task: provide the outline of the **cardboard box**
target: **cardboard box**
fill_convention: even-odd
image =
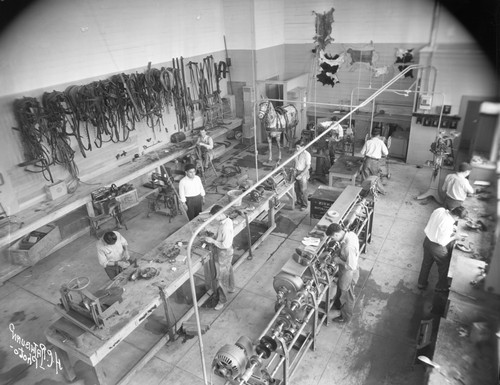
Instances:
[[[52,224],[49,224],[31,233],[17,241],[12,245],[9,248],[8,252],[11,263],[26,266],[31,266],[40,260],[48,256],[50,252],[57,244],[61,242],[61,236],[59,227]]]
[[[67,187],[65,182],[63,181],[59,181],[52,184],[48,185],[45,186],[46,193],[48,197],[52,200],[54,200],[67,194]]]
[[[116,200],[121,203],[120,204],[120,208],[122,212],[123,211],[129,208],[135,206],[138,202],[138,198],[137,191],[138,190],[134,189],[132,190],[127,192],[121,195],[116,196]]]

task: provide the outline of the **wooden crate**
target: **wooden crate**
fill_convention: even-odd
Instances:
[[[116,200],[121,203],[120,204],[120,208],[122,212],[123,211],[136,205],[139,201],[137,192],[136,188],[132,190],[127,192],[121,195],[116,196]]]
[[[26,266],[31,266],[47,256],[56,245],[61,242],[61,234],[58,226],[51,224],[49,224],[31,233],[46,234],[37,241],[30,242],[30,235],[20,239],[10,246],[8,252],[11,263]]]

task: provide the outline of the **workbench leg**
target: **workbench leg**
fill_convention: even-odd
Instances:
[[[286,193],[286,194],[289,198],[291,202],[291,210],[294,211],[295,209],[296,199],[295,194],[293,194],[289,192]]]
[[[173,323],[169,314],[169,306],[168,299],[165,294],[161,287],[160,289],[160,295],[162,299],[164,307],[164,309],[166,320],[168,331],[169,338],[173,341],[175,336],[175,333],[173,329],[175,328],[175,324]]]
[[[104,385],[108,384],[108,381],[106,379],[106,373],[105,375],[103,364],[99,363],[95,366],[94,367],[94,371],[97,378],[97,384],[100,385]]]
[[[60,360],[62,368],[62,373],[64,377],[66,380],[71,382],[75,380],[76,376],[74,369],[71,363],[68,355],[67,352],[58,347],[54,346],[54,350],[56,351],[57,355],[57,356]]]
[[[269,228],[275,225],[275,208],[274,199],[271,199],[269,202],[269,207],[268,222],[268,226]]]

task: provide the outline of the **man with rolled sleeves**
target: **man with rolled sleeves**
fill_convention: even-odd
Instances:
[[[474,190],[467,178],[470,175],[472,168],[469,163],[464,162],[459,165],[458,171],[447,175],[443,184],[442,190],[446,195],[444,203],[444,207],[449,210],[451,210],[457,207],[462,206],[467,196],[473,194]]]
[[[442,207],[434,210],[424,230],[426,236],[423,245],[424,254],[418,279],[418,289],[425,290],[428,284],[428,278],[433,264],[436,263],[438,270],[438,281],[435,288],[435,292],[446,292],[449,290],[448,279],[448,272],[453,248],[456,240],[461,239],[456,233],[455,223],[460,219],[467,217],[467,211],[463,206],[459,206],[450,211]]]
[[[388,157],[388,150],[386,145],[380,136],[381,132],[381,128],[374,128],[372,132],[372,138],[366,141],[363,147],[362,146],[361,154],[364,158],[363,164],[361,170],[361,174],[363,181],[370,176],[379,176],[380,166],[380,161],[382,157]]]

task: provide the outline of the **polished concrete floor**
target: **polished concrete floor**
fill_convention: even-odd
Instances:
[[[431,170],[404,164],[393,160],[390,165],[391,178],[386,185],[387,194],[376,201],[372,243],[360,260],[361,277],[356,288],[357,301],[353,320],[347,325],[330,324],[322,328],[315,351],[309,351],[290,383],[299,385],[422,384],[425,368],[415,363],[416,341],[421,319],[429,317],[434,294],[431,290],[420,292],[416,286],[422,255],[423,229],[431,213],[439,205],[431,199],[415,200],[429,186]],[[210,367],[215,354],[223,344],[234,344],[241,335],[256,339],[273,316],[275,295],[272,285],[273,278],[314,224],[307,212],[291,210],[289,205],[279,212],[275,230],[258,249],[253,260],[245,260],[236,271],[237,290],[221,312],[204,306],[200,310],[201,322],[211,327],[203,336],[203,349],[207,372],[207,383],[204,379],[198,339],[180,337],[164,346],[131,380],[129,384],[172,385],[223,384],[224,380],[211,374]],[[32,343],[45,343],[44,329],[58,317],[53,308],[60,298],[59,287],[73,277],[82,276],[92,277],[90,289],[99,287],[107,281],[107,276],[97,262],[94,237],[85,235],[0,286],[0,384],[63,385],[67,383],[55,367],[28,365],[19,357],[19,350],[11,338],[16,334]],[[102,362],[107,384],[114,385],[164,334],[163,309],[159,309]],[[184,223],[180,215],[170,222],[165,216],[154,214],[147,218],[146,201],[138,206],[125,213],[129,230],[120,230],[129,242],[133,255],[141,256]],[[243,171],[254,177],[252,149],[238,151],[223,164],[236,163],[245,166]],[[95,374],[83,362],[76,362],[77,384],[95,384]],[[171,309],[178,318],[188,307],[180,296],[176,296]],[[219,187],[217,193],[210,187],[209,204],[224,197],[224,189]],[[320,184],[313,180],[308,187],[312,193]],[[265,161],[266,156],[263,149],[258,161]],[[237,247],[237,254],[243,254],[243,247]]]

